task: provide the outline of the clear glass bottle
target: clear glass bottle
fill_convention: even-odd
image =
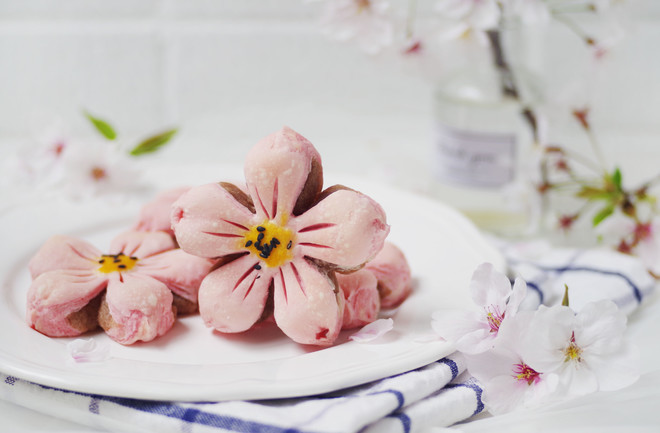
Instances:
[[[434,95],[433,168],[434,180],[431,190],[433,196],[461,211],[481,228],[498,234],[511,236],[528,234],[535,227],[535,195],[525,173],[534,142],[534,132],[530,118],[523,115],[523,110],[538,100],[538,89],[533,88],[531,77],[520,58],[516,58],[515,68],[504,62],[503,54],[495,49],[501,47],[500,33],[489,34],[490,45],[478,45],[463,49],[461,63],[462,67],[445,76],[438,85]]]

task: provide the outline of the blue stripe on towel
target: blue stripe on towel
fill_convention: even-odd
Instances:
[[[571,265],[559,267],[542,266],[534,264],[531,264],[539,269],[546,271],[553,271],[558,273],[573,272],[590,272],[603,275],[615,276],[624,280],[631,288],[637,303],[641,303],[643,297],[642,292],[630,278],[621,272],[614,271],[610,271],[594,268],[583,266],[571,266]]]
[[[541,306],[544,302],[544,295],[542,291],[539,286],[536,283],[528,281],[526,283],[528,288],[532,289],[536,292],[539,297],[539,303]]]
[[[404,406],[405,400],[403,393],[399,391],[392,389],[386,389],[388,390],[384,390],[371,393],[367,394],[367,395],[371,396],[381,394],[385,394],[389,393],[394,395],[397,399],[398,405],[397,403],[397,407],[393,410],[398,410]]]
[[[215,414],[192,408],[185,408],[171,402],[163,402],[96,395],[35,384],[41,388],[88,397],[90,398],[90,412],[98,414],[98,401],[105,401],[143,412],[164,416],[189,422],[214,427],[218,427],[241,433],[314,433],[311,431],[301,430],[288,427],[284,428],[246,420],[230,416]]]
[[[444,358],[439,360],[436,362],[441,363],[446,365],[450,368],[452,375],[452,377],[450,381],[452,381],[458,376],[459,372],[456,362],[451,359],[447,358]]]
[[[182,420],[191,423],[221,428],[235,432],[246,433],[303,433],[306,431],[288,427],[285,428],[242,419],[230,416],[210,413],[194,408],[186,408],[165,402],[156,402],[110,397],[99,397],[100,399],[143,412],[152,413]]]
[[[409,416],[404,413],[396,413],[386,416],[389,418],[393,418],[397,419],[401,422],[403,430],[404,433],[410,433],[411,429],[411,420]]]
[[[448,388],[455,388],[462,387],[470,389],[474,391],[476,395],[477,402],[477,406],[475,410],[471,416],[473,416],[483,411],[484,409],[484,405],[482,401],[482,395],[483,391],[481,387],[480,387],[473,378],[463,383],[455,384],[450,384],[445,387]]]

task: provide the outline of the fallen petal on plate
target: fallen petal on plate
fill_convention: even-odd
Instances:
[[[379,319],[367,325],[362,328],[357,332],[348,338],[359,343],[369,342],[374,340],[385,334],[393,329],[393,321],[390,317],[386,319]]]
[[[447,341],[439,335],[430,333],[428,334],[421,335],[413,340],[416,343],[428,343],[436,341]]]
[[[98,362],[106,360],[110,358],[110,350],[109,346],[104,344],[102,345],[97,344],[94,339],[77,339],[67,344],[67,349],[72,358],[77,362]]]

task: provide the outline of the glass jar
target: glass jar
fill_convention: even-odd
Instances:
[[[532,185],[526,175],[535,140],[534,119],[522,113],[538,101],[538,93],[524,64],[516,56],[515,68],[506,63],[501,50],[500,32],[490,32],[488,44],[463,46],[461,67],[446,75],[437,87],[434,96],[433,156],[432,166],[434,180],[431,190],[433,196],[461,211],[479,227],[497,234],[511,236],[528,234],[534,230],[538,213],[537,198]]]

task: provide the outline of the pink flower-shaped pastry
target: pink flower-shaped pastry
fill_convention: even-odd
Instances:
[[[128,232],[119,236],[112,242],[109,254],[103,254],[89,243],[75,238],[60,235],[50,238],[31,260],[29,266],[33,281],[28,292],[27,321],[30,326],[46,335],[56,337],[76,336],[97,327],[100,322],[110,337],[122,344],[131,344],[139,340],[149,341],[167,332],[173,324],[176,312],[172,302],[176,297],[182,305],[196,304],[199,285],[212,266],[211,261],[188,254],[176,248],[173,239],[165,232]]]
[[[208,326],[227,333],[245,331],[267,314],[272,304],[276,323],[294,341],[304,344],[329,345],[335,340],[342,326],[344,297],[334,277],[334,271],[347,272],[358,270],[378,253],[389,231],[384,211],[377,203],[365,195],[347,188],[335,186],[322,192],[322,172],[320,156],[311,143],[289,128],[284,128],[259,142],[248,154],[245,166],[247,193],[232,184],[222,183],[205,185],[193,188],[175,203],[172,213],[172,226],[180,246],[189,253],[209,258],[223,258],[224,263],[206,277],[202,283],[199,294],[200,313]]]
[[[171,222],[170,214],[172,205],[179,197],[191,188],[186,186],[164,191],[157,195],[154,200],[144,205],[140,211],[134,230],[141,231],[164,231],[172,235]]]
[[[367,263],[365,269],[373,274],[378,281],[378,290],[380,294],[381,308],[394,308],[398,306],[409,296],[412,291],[412,279],[411,270],[406,258],[402,251],[395,245],[390,242],[385,242],[384,246],[374,259]]]
[[[342,329],[351,329],[363,326],[377,320],[381,305],[381,302],[378,289],[378,281],[372,272],[364,269],[349,274],[343,275],[341,274],[337,275],[337,280],[345,298],[345,306],[342,327]]]

